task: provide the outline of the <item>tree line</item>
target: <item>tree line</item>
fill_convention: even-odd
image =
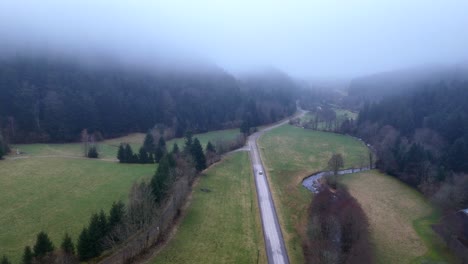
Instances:
[[[221,129],[239,127],[243,119],[252,126],[274,122],[290,114],[295,111],[296,84],[287,77],[278,73],[241,79],[237,79],[220,69],[214,67],[208,71],[156,70],[132,70],[124,66],[85,66],[68,58],[62,58],[18,56],[0,60],[0,128],[7,143],[64,142],[79,141],[80,133],[85,128],[91,134],[98,132],[105,138],[115,137],[132,132],[145,132],[157,124],[163,124],[175,137],[182,137],[188,130],[197,133]],[[277,82],[270,81],[273,77]]]
[[[419,190],[447,209],[460,209],[468,207],[468,175],[468,104],[468,83],[453,81],[428,85],[402,95],[386,97],[377,103],[366,103],[360,113],[357,122],[347,126],[347,130],[371,143],[377,152],[378,159],[376,166],[387,173],[398,178]]]

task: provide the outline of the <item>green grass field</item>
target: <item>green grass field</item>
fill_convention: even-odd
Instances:
[[[432,229],[431,225],[437,223],[440,216],[438,210],[425,200],[422,194],[394,178],[375,171],[346,175],[340,178],[342,183],[346,185],[352,195],[358,200],[369,219],[372,242],[374,244],[377,263],[455,263],[447,248],[443,244],[441,240]]]
[[[356,120],[358,115],[357,113],[349,111],[349,110],[338,108],[333,108],[336,114],[338,120],[341,122],[349,118],[350,119]],[[315,119],[315,114],[310,112],[307,112],[301,119],[301,123],[303,124]],[[324,129],[325,127],[325,122],[321,122],[317,125],[319,129]]]
[[[6,254],[14,263],[18,263],[25,245],[33,246],[37,232],[46,231],[52,239],[56,247],[60,246],[61,240],[65,232],[69,232],[75,241],[80,231],[88,221],[91,214],[101,209],[108,211],[113,201],[121,199],[126,202],[128,193],[133,182],[150,178],[154,173],[156,165],[120,164],[96,160],[57,158],[29,158],[25,159],[9,160],[0,161],[0,254]]]
[[[240,136],[240,130],[238,129],[230,129],[226,130],[221,130],[204,133],[199,134],[195,134],[194,137],[197,137],[200,141],[201,145],[206,148],[206,144],[210,141],[214,144],[215,144],[217,140],[230,140],[235,139],[239,134]],[[179,148],[183,148],[185,142],[184,138],[178,138],[168,141],[167,143],[168,149],[172,149],[173,144],[176,143],[178,144]]]
[[[69,143],[65,144],[19,144],[12,147],[14,152],[18,149],[26,155],[31,156],[83,156],[83,146],[79,143]],[[119,145],[123,142],[130,144],[134,152],[137,152],[142,145],[144,140],[145,134],[141,133],[134,133],[127,136],[113,139],[105,140],[99,143],[98,147],[100,158],[107,159],[116,159],[116,157]],[[214,143],[219,139],[233,139],[240,134],[239,129],[230,129],[226,130],[222,130],[193,135],[200,140],[202,146],[206,146],[207,142],[210,141]],[[167,142],[167,146],[169,150],[172,148],[173,143],[177,143],[181,148],[184,144],[184,138],[177,138]]]
[[[195,187],[192,200],[185,217],[182,221],[175,236],[150,263],[266,263],[259,211],[257,205],[255,187],[248,154],[244,152],[239,152],[228,156],[223,160],[206,171],[206,175],[202,175],[199,182]],[[212,192],[202,192],[201,188],[208,189]]]
[[[20,159],[13,159],[16,155],[9,155],[8,159],[0,162],[0,213],[0,254],[7,254],[13,261],[18,262],[24,246],[33,244],[36,234],[43,230],[49,233],[57,247],[65,231],[69,232],[75,239],[93,212],[103,209],[108,210],[112,202],[119,199],[126,200],[131,184],[135,181],[151,177],[156,169],[156,165],[132,165],[82,158],[83,154],[82,145],[78,142],[68,144],[23,144],[13,146],[13,153],[18,149],[24,153]],[[100,158],[114,160],[120,143],[125,142],[131,144],[135,152],[142,144],[145,135],[141,133],[135,133],[127,136],[103,141],[99,145]],[[239,129],[231,129],[205,133],[196,135],[204,146],[209,141],[214,142],[219,139],[234,139],[239,133]],[[168,142],[168,148],[172,148],[172,144],[176,142],[183,148],[184,139],[175,139]]]
[[[274,199],[278,212],[291,263],[304,263],[301,244],[307,221],[306,216],[307,209],[312,199],[312,194],[301,185],[303,178],[314,172],[326,169],[328,160],[334,152],[342,153],[345,161],[345,167],[367,165],[367,149],[363,143],[351,137],[330,133],[302,129],[288,125],[284,125],[265,134],[259,141],[260,149],[269,177]]]

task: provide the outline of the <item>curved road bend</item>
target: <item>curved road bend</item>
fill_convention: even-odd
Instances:
[[[257,196],[260,210],[265,244],[266,252],[269,264],[288,264],[289,260],[277,215],[273,199],[272,198],[265,170],[262,163],[257,144],[258,138],[265,132],[287,123],[290,120],[288,119],[277,124],[270,126],[251,135],[248,140],[248,145],[250,149],[251,162],[252,164],[257,192]],[[299,109],[299,114],[294,117],[302,116],[306,111]]]

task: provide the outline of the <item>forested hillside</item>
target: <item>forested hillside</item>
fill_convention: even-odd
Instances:
[[[347,108],[356,109],[362,107],[365,101],[372,101],[377,102],[386,97],[398,95],[422,88],[428,85],[434,85],[445,80],[464,81],[468,81],[468,63],[461,63],[461,64],[446,66],[441,65],[425,66],[416,67],[374,74],[353,79],[350,83],[348,91],[348,96],[344,101]]]
[[[16,56],[0,61],[0,123],[5,140],[10,143],[25,142],[61,142],[78,140],[81,130],[86,129],[91,132],[99,132],[105,137],[112,137],[131,132],[145,132],[157,124],[162,125],[171,131],[174,136],[182,136],[186,131],[201,132],[218,129],[239,127],[244,118],[251,120],[249,125],[254,126],[278,120],[295,111],[295,101],[294,94],[295,84],[286,76],[279,77],[284,81],[277,84],[267,80],[270,76],[261,76],[257,78],[240,81],[219,68],[183,70],[132,69],[117,65],[86,65],[67,59]]]
[[[451,81],[425,86],[401,95],[385,97],[378,103],[366,104],[360,113],[357,123],[357,134],[370,142],[376,149],[379,159],[377,166],[386,172],[396,176],[411,185],[417,187],[423,192],[450,207],[457,208],[468,208],[468,178],[466,174],[468,169],[468,82]]]

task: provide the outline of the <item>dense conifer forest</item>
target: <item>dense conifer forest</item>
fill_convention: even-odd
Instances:
[[[468,177],[464,174],[468,172],[468,82],[451,81],[429,85],[398,95],[385,97],[378,103],[365,104],[358,117],[356,134],[367,140],[375,147],[379,159],[377,166],[384,171],[399,178],[412,186],[417,187],[429,196],[437,198],[438,201],[455,208],[468,208]]]
[[[91,133],[100,132],[105,138],[117,136],[131,132],[145,132],[157,124],[166,127],[175,136],[183,136],[186,131],[201,132],[218,129],[238,127],[244,121],[252,126],[273,122],[295,112],[295,95],[296,85],[287,75],[277,72],[238,79],[216,67],[189,70],[136,69],[131,69],[127,66],[91,64],[86,64],[63,58],[17,56],[0,60],[0,123],[5,141],[10,143],[27,142],[59,142],[78,141],[81,130],[86,129]]]

